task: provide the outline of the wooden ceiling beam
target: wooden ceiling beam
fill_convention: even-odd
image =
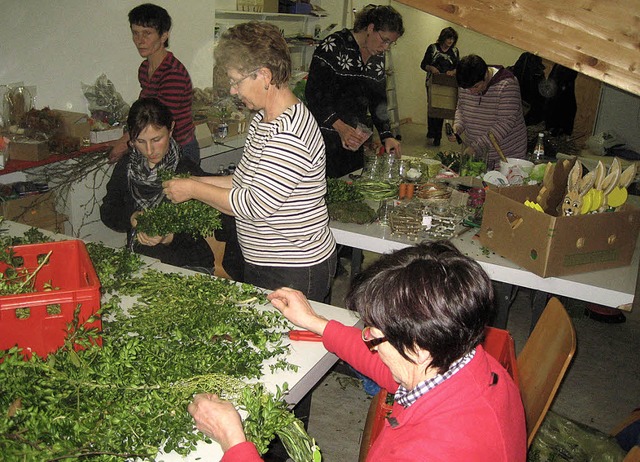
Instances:
[[[640,95],[640,0],[423,0],[395,0],[400,3],[530,52],[634,94]]]

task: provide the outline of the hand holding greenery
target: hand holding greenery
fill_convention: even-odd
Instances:
[[[202,202],[193,199],[180,203],[173,203],[167,200],[164,201],[156,207],[145,211],[137,217],[137,230],[151,236],[165,236],[172,233],[186,233],[196,237],[206,237],[213,236],[215,230],[221,228],[220,211]],[[174,178],[186,178],[190,175],[176,175],[167,172],[162,177],[162,182]]]

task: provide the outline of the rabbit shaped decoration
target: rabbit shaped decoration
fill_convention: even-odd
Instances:
[[[596,178],[596,171],[594,170],[588,173],[583,177],[583,167],[581,161],[577,160],[575,164],[571,170],[568,177],[566,194],[562,203],[562,215],[567,216],[573,216],[585,213],[589,210],[584,210],[584,197],[593,186]]]
[[[628,195],[627,189],[634,179],[636,175],[637,169],[636,163],[633,163],[624,170],[620,176],[616,187],[611,190],[607,197],[607,205],[611,208],[617,208],[621,206],[626,202]]]
[[[613,189],[617,187],[620,179],[621,173],[621,164],[619,158],[615,157],[614,158],[607,174],[602,183],[603,198],[602,202],[597,209],[597,212],[604,212],[609,209],[608,198]]]
[[[606,173],[606,169],[602,161],[599,161],[594,171],[595,173],[595,178],[593,188],[588,191],[583,199],[582,213],[590,213],[598,211],[604,201],[605,194],[603,188],[605,187]]]
[[[568,179],[569,173],[574,166],[577,158],[574,157],[553,163],[549,162],[546,167],[542,185],[536,198],[536,201],[545,212],[557,217],[566,190],[566,186]]]

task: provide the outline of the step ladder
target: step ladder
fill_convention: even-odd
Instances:
[[[391,48],[386,52],[385,61],[386,84],[387,100],[387,109],[392,132],[394,137],[399,140],[401,139],[400,128],[400,120],[398,110],[398,106],[395,76],[395,71],[393,65]]]

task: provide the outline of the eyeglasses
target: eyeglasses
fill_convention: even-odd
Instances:
[[[384,38],[379,31],[376,30],[376,31],[380,38],[384,46],[391,47],[395,45],[396,45],[396,41],[393,41],[387,38]]]
[[[258,72],[260,68],[259,68],[252,71],[243,77],[237,80],[231,79],[229,79],[229,82],[230,88],[233,88],[237,90],[240,84],[249,77],[256,74],[256,72]]]
[[[387,341],[386,336],[380,337],[373,337],[370,331],[372,327],[366,326],[362,331],[362,339],[365,344],[371,352],[376,347],[381,344]]]

